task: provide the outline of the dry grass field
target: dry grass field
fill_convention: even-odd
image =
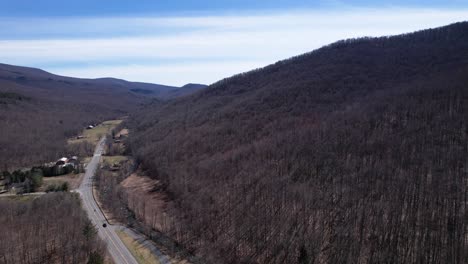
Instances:
[[[93,144],[95,144],[99,141],[101,137],[107,134],[122,122],[122,120],[108,120],[96,126],[95,128],[91,129],[84,129],[81,135],[84,138],[79,139],[75,138],[73,139],[69,139],[68,142],[70,144],[79,143],[85,141],[87,141]]]

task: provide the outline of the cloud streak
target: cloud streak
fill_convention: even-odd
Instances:
[[[463,20],[468,17],[468,10],[405,9],[391,8],[386,10],[370,9],[351,9],[322,12],[316,11],[288,11],[265,14],[231,15],[183,17],[134,17],[35,19],[26,22],[16,19],[0,19],[0,23],[7,26],[0,30],[0,59],[6,63],[41,67],[54,72],[79,77],[94,77],[109,76],[134,80],[179,85],[189,82],[211,83],[221,78],[262,66],[273,62],[316,49],[323,45],[345,38],[391,35],[439,26]],[[5,33],[5,28],[15,33]]]

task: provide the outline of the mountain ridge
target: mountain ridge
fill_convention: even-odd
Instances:
[[[86,126],[91,123],[98,123],[105,120],[119,118],[137,109],[143,104],[156,100],[166,100],[194,92],[198,89],[187,89],[155,84],[132,82],[113,78],[85,79],[55,75],[40,69],[4,64],[0,64],[0,125],[2,129],[0,137],[0,169],[15,168],[52,160],[69,152],[66,141],[70,137],[75,136]],[[33,129],[36,133],[29,133]]]
[[[35,86],[39,85],[41,80],[42,81],[52,82],[60,82],[66,84],[84,85],[99,84],[109,86],[116,85],[124,88],[128,88],[128,90],[135,89],[140,89],[151,90],[153,94],[157,95],[164,99],[165,97],[170,98],[175,98],[174,93],[181,95],[206,87],[205,85],[197,84],[187,84],[181,87],[151,83],[127,81],[127,80],[110,77],[94,78],[87,78],[71,77],[54,74],[38,68],[26,67],[0,63],[0,79],[12,81],[34,82]]]
[[[146,107],[133,115],[131,141],[132,151],[151,177],[163,184],[172,202],[165,213],[171,215],[170,226],[165,231],[180,237],[179,242],[210,263],[462,263],[468,256],[468,245],[465,241],[467,212],[463,196],[467,191],[466,165],[468,132],[468,22],[461,22],[443,27],[388,37],[355,39],[340,41],[317,50],[258,69],[222,80],[197,93]]]

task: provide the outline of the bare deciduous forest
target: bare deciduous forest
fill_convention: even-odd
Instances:
[[[0,170],[12,170],[19,167],[54,160],[71,152],[77,155],[84,151],[89,153],[89,146],[77,146],[67,147],[66,140],[71,137],[77,136],[80,131],[89,124],[120,117],[137,108],[139,104],[155,98],[164,99],[184,95],[204,87],[198,86],[179,89],[175,87],[143,83],[135,83],[111,78],[95,79],[82,79],[59,76],[37,69],[0,64]],[[150,94],[138,92],[142,89]]]
[[[466,263],[468,259],[467,231],[468,137],[468,23],[458,23],[448,26],[399,36],[341,41],[312,52],[257,70],[225,79],[193,95],[143,108],[132,117],[131,147],[135,157],[150,175],[162,183],[171,203],[166,212],[173,219],[164,231],[209,263]]]
[[[0,241],[0,262],[5,264],[22,263],[102,263],[105,255],[105,244],[98,238],[97,231],[90,222],[80,205],[79,197],[75,194],[62,192],[47,194],[29,201],[0,200],[0,233],[2,237]]]

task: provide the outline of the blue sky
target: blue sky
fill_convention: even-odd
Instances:
[[[0,3],[0,15],[5,16],[88,16],[115,15],[150,14],[180,14],[181,12],[187,14],[200,12],[203,13],[211,11],[221,12],[247,10],[251,11],[256,10],[290,9],[309,8],[316,8],[355,7],[382,7],[386,6],[427,7],[434,7],[441,8],[467,6],[467,1],[428,0],[424,1],[418,0],[379,1],[365,0],[342,1],[338,0],[243,0],[228,1],[216,0],[205,1],[183,0],[172,1],[160,0],[140,0],[136,1],[126,0],[76,0],[72,1],[60,0],[2,0]]]
[[[211,83],[228,76],[256,68],[315,49],[321,46],[344,38],[391,35],[444,25],[468,19],[468,1],[417,1],[413,0],[385,2],[359,0],[355,1],[308,1],[304,0],[236,1],[163,1],[83,0],[79,1],[51,0],[22,0],[8,1],[0,0],[0,62],[41,68],[58,74],[80,77],[115,77],[135,81],[141,81],[175,85],[182,85],[189,82]]]

